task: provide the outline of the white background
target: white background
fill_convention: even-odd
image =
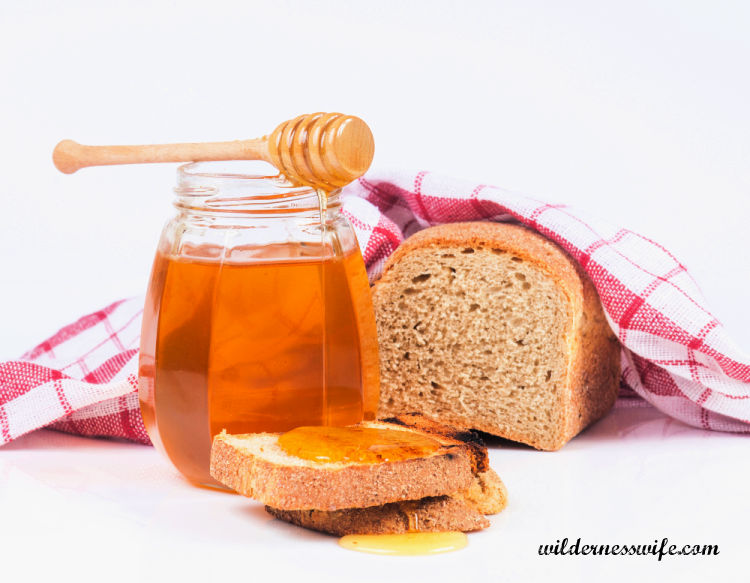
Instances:
[[[362,116],[374,129],[377,148],[374,166],[425,169],[501,186],[580,207],[664,243],[688,266],[705,292],[712,309],[746,353],[750,347],[749,268],[750,228],[750,4],[745,2],[261,2],[81,2],[0,1],[0,190],[3,222],[0,232],[0,360],[14,358],[61,326],[116,299],[143,293],[160,228],[169,213],[175,166],[93,168],[66,177],[52,168],[51,151],[63,137],[93,144],[237,139],[264,135],[284,119],[312,111],[341,111]],[[680,535],[666,528],[646,530],[644,536]],[[733,491],[725,509],[747,500]],[[662,564],[655,564],[638,573],[657,573]],[[590,569],[582,563],[570,572],[584,574]],[[526,533],[528,540],[542,542],[545,536]],[[500,580],[502,569],[495,564],[493,580]]]
[[[745,353],[750,350],[750,310],[748,306],[750,228],[750,3],[730,2],[213,2],[48,2],[3,0],[0,4],[0,191],[2,202],[0,301],[0,360],[15,357],[63,325],[118,298],[144,293],[154,248],[170,206],[175,166],[93,168],[66,177],[54,169],[49,158],[56,142],[65,137],[92,144],[234,139],[262,136],[281,121],[301,113],[323,110],[358,114],[373,126],[377,146],[374,166],[425,169],[497,185],[580,207],[664,243],[692,270],[715,312]]]

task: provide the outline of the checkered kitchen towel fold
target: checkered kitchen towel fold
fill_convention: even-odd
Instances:
[[[355,228],[372,281],[378,278],[385,260],[404,238],[423,228],[440,223],[476,220],[517,220],[558,243],[587,271],[597,288],[610,324],[622,343],[623,385],[662,411],[693,426],[708,429],[750,433],[750,359],[731,342],[720,323],[708,311],[699,289],[682,264],[662,246],[633,232],[590,217],[565,205],[552,205],[491,186],[454,180],[425,172],[372,173],[345,188],[343,209]],[[138,408],[136,388],[137,347],[142,299],[123,300],[75,322],[15,361],[0,364],[0,445],[44,425],[82,435],[112,436],[148,443]]]

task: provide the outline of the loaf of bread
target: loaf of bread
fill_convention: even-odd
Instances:
[[[453,424],[475,429],[546,450],[556,450],[611,408],[618,392],[620,369],[620,347],[606,320],[595,287],[577,264],[559,247],[533,231],[517,225],[483,222],[448,224],[425,229],[406,240],[389,259],[373,291],[381,358],[381,393],[378,417],[413,411]]]

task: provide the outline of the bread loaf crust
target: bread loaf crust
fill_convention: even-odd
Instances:
[[[533,231],[522,226],[502,223],[472,222],[439,225],[420,231],[405,241],[391,256],[385,264],[383,275],[373,288],[373,299],[377,315],[384,306],[389,286],[394,284],[399,264],[414,250],[428,248],[436,251],[453,247],[480,247],[503,250],[528,262],[549,276],[566,298],[567,314],[564,338],[567,358],[564,384],[558,394],[558,406],[562,415],[555,430],[542,440],[522,430],[483,424],[470,416],[448,412],[442,414],[441,420],[524,443],[543,450],[557,450],[589,424],[603,416],[613,405],[617,395],[620,373],[620,352],[619,345],[606,320],[595,288],[580,266],[555,244]],[[382,397],[378,415],[401,413],[397,404],[388,406]],[[385,331],[379,330],[381,344],[388,341]],[[388,386],[381,387],[381,396],[388,394]],[[385,370],[381,361],[381,377],[386,378]],[[433,412],[421,411],[433,416]]]
[[[583,303],[582,310],[574,321],[578,331],[572,331],[571,359],[569,370],[570,399],[567,403],[567,424],[564,433],[552,449],[558,449],[589,425],[604,416],[613,406],[618,395],[621,372],[621,351],[619,342],[608,324],[594,285],[580,267],[576,263],[582,284]]]

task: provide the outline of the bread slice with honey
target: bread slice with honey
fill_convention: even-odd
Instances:
[[[472,485],[476,471],[487,466],[486,451],[479,446],[481,442],[474,432],[454,430],[441,434],[433,424],[429,430],[406,426],[414,420],[404,417],[402,422],[363,422],[353,428],[381,430],[388,436],[411,442],[418,438],[435,448],[427,453],[411,452],[403,459],[369,462],[347,461],[325,461],[330,458],[292,455],[279,444],[282,434],[266,433],[238,435],[220,434],[213,439],[210,472],[215,479],[235,490],[278,510],[334,510],[372,507],[396,502],[448,495],[467,490]]]
[[[446,224],[422,230],[405,241],[387,261],[382,278],[372,288],[379,337],[381,389],[378,417],[416,411],[458,426],[469,427],[545,450],[556,450],[612,407],[619,389],[620,347],[606,320],[595,287],[575,261],[551,241],[526,228],[510,224],[477,222]]]
[[[415,437],[436,442],[438,448],[427,455],[410,455],[404,459],[381,460],[369,463],[322,461],[314,458],[331,457],[328,452],[305,442],[299,446],[306,458],[290,455],[288,441],[281,441],[282,435],[291,436],[296,430],[283,434],[218,435],[214,440],[211,461],[211,473],[218,480],[241,493],[264,502],[267,512],[280,519],[304,527],[336,535],[458,531],[468,532],[486,528],[490,524],[484,515],[500,512],[507,504],[507,492],[501,480],[489,466],[487,450],[477,432],[456,428],[416,414],[407,414],[376,422],[366,422],[350,427],[354,429],[376,429],[411,445],[420,442]],[[388,457],[391,453],[378,449],[379,443],[371,444],[379,456]]]

